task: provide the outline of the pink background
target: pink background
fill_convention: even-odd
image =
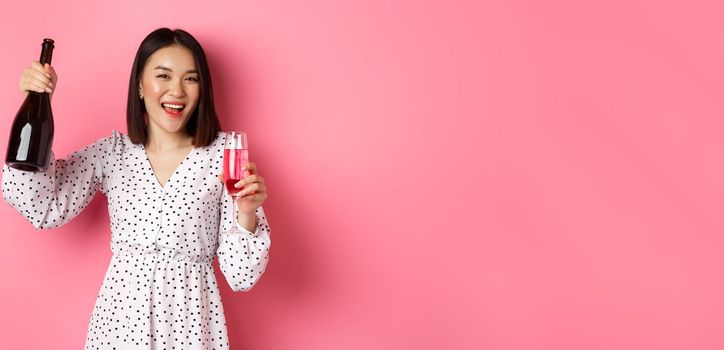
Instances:
[[[11,120],[22,101],[16,85],[21,70],[38,55],[43,36],[57,39],[54,62],[61,79],[53,102],[56,124],[55,152],[62,156],[126,126],[124,116],[129,71],[136,48],[146,34],[161,25],[188,29],[203,43],[209,57],[224,129],[244,129],[250,134],[251,155],[271,188],[265,208],[273,229],[272,256],[265,276],[250,293],[233,293],[218,272],[234,349],[724,349],[724,215],[724,129],[722,95],[724,88],[724,2],[717,0],[661,1],[625,0],[591,2],[570,0],[382,1],[130,1],[102,2],[85,0],[64,4],[58,1],[19,1],[0,4],[0,111],[7,121],[0,126],[0,140],[6,140]],[[6,349],[80,349],[110,254],[106,199],[100,194],[83,214],[61,229],[37,232],[7,204],[0,205],[3,230],[0,234],[0,339]]]

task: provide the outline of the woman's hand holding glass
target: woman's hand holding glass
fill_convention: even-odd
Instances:
[[[241,190],[235,197],[239,207],[239,212],[247,214],[254,214],[256,210],[260,207],[267,198],[267,188],[265,183],[265,179],[258,174],[256,165],[252,162],[248,162],[243,169],[247,173],[245,177],[233,185],[237,188],[241,188]]]
[[[238,226],[243,226],[253,232],[253,227],[256,226],[256,211],[263,203],[267,197],[267,189],[264,178],[258,175],[256,165],[251,162],[247,162],[242,169],[244,175],[242,179],[233,184],[235,188],[240,188],[241,190],[232,196],[235,204],[234,207],[237,212],[232,213],[234,225],[231,232],[238,232]],[[226,184],[226,180],[222,174],[218,176],[222,184]]]
[[[257,169],[255,164],[248,161],[249,155],[247,136],[244,131],[233,131],[228,133],[224,146],[223,171],[220,177],[229,195],[233,197],[234,204],[233,217],[233,226],[230,232],[239,232],[238,227],[241,226],[250,231],[257,225],[255,212],[261,205],[266,198],[266,188],[263,178],[257,174]]]

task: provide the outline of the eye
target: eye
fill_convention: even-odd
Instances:
[[[189,76],[191,77],[187,77],[186,80],[194,82],[198,82],[198,78],[197,77]]]
[[[155,77],[163,79],[167,79],[170,77],[166,74],[159,74]]]

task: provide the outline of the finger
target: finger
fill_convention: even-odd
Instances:
[[[35,80],[34,85],[39,87],[43,90],[40,92],[45,92],[50,93],[53,91],[52,87],[50,87],[48,83],[45,83],[41,81]]]
[[[223,183],[224,182],[223,175],[224,174],[222,174],[218,175],[218,177],[219,181]]]
[[[24,74],[20,79],[19,82],[19,87],[22,92],[33,91],[35,91],[33,87],[32,86],[34,79],[33,79],[28,76]]]
[[[27,68],[29,69],[24,70],[22,75],[21,76],[21,83],[27,86],[28,85],[32,83],[32,81],[36,80],[46,84],[50,82],[50,80],[41,73],[31,68]]]
[[[254,162],[247,162],[245,165],[243,170],[246,170],[250,172],[250,174],[252,174],[256,173],[257,168]]]
[[[44,71],[44,69],[43,65],[40,64],[39,61],[32,61],[31,65],[29,66],[32,68],[39,71]]]
[[[257,202],[263,202],[268,198],[267,194],[265,192],[261,193],[257,193],[249,194],[245,196],[242,197],[238,197],[238,200],[243,201],[245,200],[249,200]]]
[[[235,184],[235,188],[240,188],[246,185],[247,184],[258,182],[264,183],[264,179],[261,177],[257,175],[250,175],[239,181]]]
[[[52,82],[52,76],[47,70],[41,71],[43,72],[34,71],[34,74],[33,74],[36,78],[37,79],[42,81],[48,84]]]
[[[49,78],[41,72],[36,71],[31,69],[27,71],[27,75],[26,76],[34,80],[40,81],[41,82],[47,85],[51,82],[51,79]]]
[[[51,83],[51,87],[55,87],[56,84],[58,79],[57,74],[53,66],[50,66],[49,68]]]
[[[250,179],[246,182],[250,183],[255,182],[263,183],[265,182],[264,178],[258,175],[259,174],[255,174],[247,177],[247,179]]]
[[[239,196],[243,196],[252,193],[258,193],[263,192],[264,188],[264,185],[259,183],[254,183],[250,185],[245,187],[244,188],[243,190],[239,192]]]
[[[249,185],[251,186],[246,186],[244,189],[239,192],[238,196],[240,197],[247,196],[245,195],[256,193],[252,188],[252,187],[257,188],[253,185]]]
[[[50,79],[51,77],[50,73],[47,71],[46,66],[41,65],[38,61],[33,61],[33,62],[30,67],[34,70]]]
[[[256,198],[256,194],[248,194],[250,195],[243,196],[239,196],[238,199],[239,201],[250,200],[255,200]]]
[[[34,80],[24,86],[28,90],[37,92],[41,93],[46,92],[49,88],[48,86],[41,82],[36,80]]]
[[[37,80],[33,80],[31,84],[32,87],[34,87],[33,91],[44,92],[52,92],[52,88],[51,88],[45,83],[41,81]]]

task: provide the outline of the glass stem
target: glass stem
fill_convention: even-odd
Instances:
[[[238,230],[239,226],[238,221],[238,213],[237,215],[238,209],[238,205],[237,196],[232,196],[232,199],[234,204],[234,208],[232,212],[233,217],[234,229]]]

